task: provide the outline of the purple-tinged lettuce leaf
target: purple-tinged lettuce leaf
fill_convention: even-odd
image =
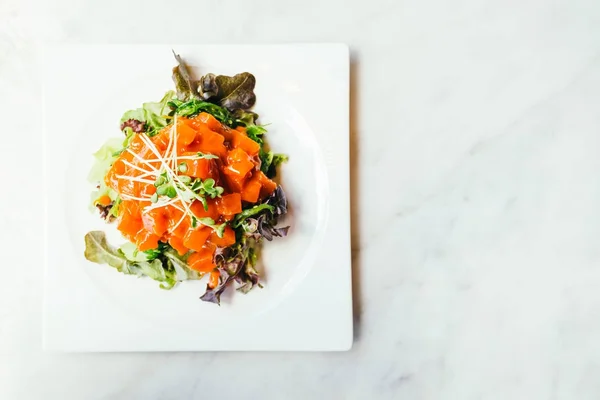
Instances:
[[[272,213],[274,209],[273,206],[266,203],[262,203],[264,204],[259,204],[245,210],[244,210],[236,216],[231,227],[235,228],[240,227],[245,220],[250,217],[258,215],[264,212],[268,212]]]
[[[123,131],[128,127],[131,128],[133,132],[138,133],[144,132],[145,130],[145,122],[135,119],[131,118],[122,122],[120,126],[122,132]]]
[[[240,110],[246,110],[252,107],[256,101],[256,97],[254,90],[256,80],[252,73],[244,72],[234,75],[233,77],[222,75],[216,75],[209,73],[201,78],[199,84],[199,91],[203,99],[220,105],[231,111]]]
[[[202,300],[208,302],[214,303],[220,306],[220,297],[232,279],[232,277],[226,270],[219,268],[220,276],[219,281],[219,285],[214,288],[211,288],[207,285],[205,293],[199,298]]]
[[[265,218],[265,215],[263,215],[258,218],[258,227],[257,229],[259,234],[265,239],[269,241],[272,241],[274,237],[283,237],[287,236],[288,231],[290,227],[289,226],[285,227],[277,228],[274,226],[273,221],[270,221]]]
[[[178,99],[182,101],[187,101],[193,98],[198,98],[197,89],[197,84],[192,78],[190,70],[181,57],[173,51],[173,55],[179,64],[173,68],[172,78],[175,84]]]
[[[277,186],[276,190],[267,198],[266,203],[273,207],[273,214],[276,216],[281,216],[287,214],[287,199],[285,194],[281,186]]]

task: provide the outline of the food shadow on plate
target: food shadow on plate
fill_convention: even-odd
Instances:
[[[287,197],[287,211],[283,218],[280,217],[277,224],[277,228],[289,227],[287,236],[294,235],[294,229],[297,228],[296,222],[294,205]],[[259,254],[257,265],[255,267],[259,274],[261,284],[268,285],[268,277],[269,265],[265,265],[264,257]],[[277,242],[283,238],[274,237],[272,242],[263,239],[263,246],[268,243]],[[275,180],[281,186],[281,180],[279,179],[280,173],[278,167],[278,174]],[[284,192],[286,187],[282,185]],[[262,247],[260,251],[264,251],[264,247]]]
[[[352,291],[354,331],[354,340],[359,340],[361,333],[362,301],[361,295],[360,266],[360,254],[361,248],[359,219],[360,205],[359,192],[360,194],[359,168],[360,164],[359,145],[359,118],[358,95],[359,64],[357,55],[351,51],[350,58],[350,118],[349,122],[350,128],[350,176],[351,244]]]

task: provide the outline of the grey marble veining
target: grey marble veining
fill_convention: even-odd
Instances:
[[[274,0],[255,2],[131,2],[58,0],[51,2],[0,1],[0,109],[2,113],[2,180],[5,188],[0,198],[4,283],[0,293],[0,399],[194,399],[218,397],[226,399],[471,399],[577,400],[600,399],[600,178],[600,3],[592,0],[524,1],[305,1],[292,4]],[[199,43],[346,42],[352,50],[352,182],[356,341],[348,353],[214,353],[54,355],[41,353],[41,258],[43,211],[35,191],[41,152],[39,44],[57,41],[93,43]]]

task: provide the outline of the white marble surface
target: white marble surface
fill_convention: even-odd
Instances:
[[[318,399],[600,399],[600,118],[600,3],[593,0],[519,1],[435,0],[341,1],[205,1],[181,0],[171,9],[166,2],[65,0],[35,4],[14,0],[0,0],[0,107],[2,117],[0,221],[2,225],[3,283],[0,292],[0,399]],[[219,353],[54,355],[41,353],[41,207],[35,189],[41,151],[38,59],[35,46],[43,41],[145,43],[347,42],[353,53],[353,244],[356,308],[356,341],[348,353]]]

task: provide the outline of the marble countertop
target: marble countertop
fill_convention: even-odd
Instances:
[[[184,0],[171,13],[165,2],[93,0],[0,1],[0,108],[3,112],[1,214],[4,282],[0,291],[0,399],[281,399],[541,399],[600,399],[600,188],[600,77],[600,3],[592,0],[522,1],[431,0],[321,1],[200,2]],[[242,43],[345,42],[352,52],[352,150],[353,256],[356,334],[353,350],[345,353],[280,353],[46,354],[41,351],[42,232],[43,211],[37,196],[18,194],[25,178],[34,194],[41,150],[39,44],[58,41],[89,43]]]

